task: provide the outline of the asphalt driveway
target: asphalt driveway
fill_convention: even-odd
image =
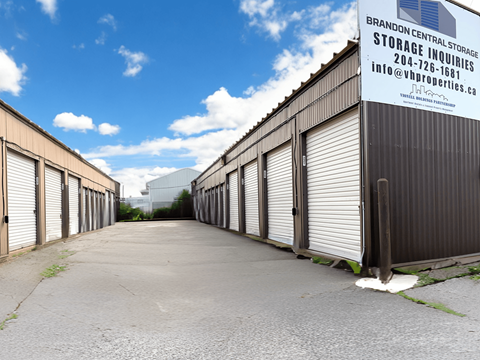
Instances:
[[[294,254],[211,226],[192,221],[119,223],[114,226],[79,236],[38,251],[32,252],[0,266],[0,314],[4,319],[16,309],[18,318],[8,322],[0,333],[1,359],[317,359],[451,359],[471,359],[477,357],[480,346],[480,323],[476,317],[460,317],[414,303],[396,295],[357,288],[354,284],[358,278],[351,273],[297,259]],[[43,278],[39,273],[54,264],[67,267],[57,277]]]

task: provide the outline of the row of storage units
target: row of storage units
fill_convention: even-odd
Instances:
[[[479,222],[480,206],[479,166],[480,162],[480,121],[437,111],[371,101],[360,97],[361,76],[358,44],[350,41],[347,46],[282,102],[191,183],[195,201],[195,216],[199,221],[290,245],[298,254],[356,261],[364,267],[381,267],[385,276],[385,264],[397,267],[430,263],[453,264],[480,259]],[[378,182],[384,183],[386,178],[390,188],[379,198]],[[389,199],[385,206],[378,206],[380,199]]]
[[[81,186],[81,178],[69,174],[65,182],[65,172],[48,165],[44,167],[44,204],[41,204],[38,193],[39,181],[37,165],[35,160],[19,153],[14,150],[7,148],[6,166],[7,180],[7,202],[8,242],[9,251],[12,251],[37,244],[38,218],[43,210],[45,214],[46,243],[72,235],[102,228],[111,225],[115,222],[115,193],[107,190],[101,192]]]
[[[84,159],[79,155],[12,108],[0,100],[0,133],[2,172],[2,180],[0,188],[0,197],[3,203],[0,207],[0,261],[8,256],[10,252],[31,246],[40,245],[77,234],[102,228],[115,223],[119,197],[120,184]]]
[[[304,134],[304,152],[298,156],[302,161],[301,167],[304,171],[305,179],[304,188],[297,193],[303,193],[306,205],[306,231],[308,238],[308,250],[361,262],[362,254],[362,241],[360,147],[359,137],[360,127],[358,112],[354,110],[310,130]],[[296,183],[296,165],[294,160],[295,142],[290,140],[227,174],[224,182],[212,188],[195,192],[195,216],[201,221],[294,246],[295,237],[295,218],[300,212],[296,203],[296,191],[301,185]]]
[[[289,245],[297,252],[363,262],[365,253],[363,240],[364,224],[362,192],[362,128],[359,103],[358,47],[356,43],[351,43],[329,63],[325,65],[305,83],[232,147],[191,184],[195,203],[195,216],[200,221]]]

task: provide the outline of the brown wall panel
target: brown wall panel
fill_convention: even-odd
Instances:
[[[365,103],[369,153],[368,159],[371,196],[373,260],[374,265],[377,258],[378,228],[376,181],[380,178],[386,178],[390,185],[392,245],[392,263],[399,264],[480,253],[480,156],[479,145],[480,129],[478,121],[433,112],[375,103]]]

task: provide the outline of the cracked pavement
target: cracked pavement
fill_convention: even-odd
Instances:
[[[462,318],[414,303],[397,295],[357,288],[354,284],[358,278],[349,272],[314,264],[307,260],[300,260],[292,253],[194,221],[118,223],[114,226],[75,237],[0,265],[0,314],[4,319],[23,301],[16,312],[18,319],[9,321],[0,333],[2,356],[7,359],[164,359],[331,359],[349,358],[364,359],[451,359],[473,359],[480,348],[480,317],[473,307],[469,316]],[[67,270],[55,277],[41,280],[40,272],[54,264],[67,264]],[[64,259],[57,258],[63,250],[74,251],[73,255]]]

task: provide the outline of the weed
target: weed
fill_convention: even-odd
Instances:
[[[428,268],[429,267],[413,271],[412,270],[408,270],[408,268],[395,268],[394,270],[398,271],[398,272],[410,275],[417,275],[419,272],[424,271],[430,269]]]
[[[437,282],[439,281],[429,276],[428,274],[419,273],[415,275],[419,276],[417,277],[419,278],[415,287],[419,287],[429,285]]]
[[[50,267],[44,270],[41,274],[43,276],[47,278],[53,277],[57,275],[58,275],[59,272],[64,271],[66,270],[66,266],[62,266],[54,264]]]
[[[465,317],[466,315],[459,313],[458,313],[451,309],[440,303],[427,302],[422,300],[411,297],[407,295],[403,292],[402,291],[397,294],[411,301],[431,307],[445,312],[451,314],[462,317]]]
[[[331,265],[333,262],[333,260],[328,259],[320,257],[312,257],[312,262],[316,264],[327,265]]]
[[[361,266],[356,262],[354,261],[346,260],[347,262],[350,266],[354,272],[354,274],[360,274],[361,270]]]
[[[16,314],[12,314],[12,315],[6,318],[0,325],[0,330],[3,330],[6,322],[13,319],[17,319],[18,317],[18,315]]]
[[[480,280],[480,275],[473,275],[475,276],[471,276],[470,279],[475,280]]]
[[[468,269],[472,275],[476,275],[480,274],[480,265],[476,265],[478,266],[469,266]]]

